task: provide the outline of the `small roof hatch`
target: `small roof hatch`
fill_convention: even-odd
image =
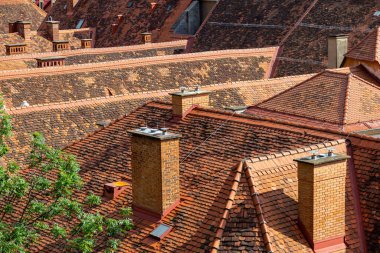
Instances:
[[[164,224],[161,224],[153,230],[150,234],[150,236],[155,238],[159,240],[163,239],[167,234],[171,231],[172,227],[168,225]]]

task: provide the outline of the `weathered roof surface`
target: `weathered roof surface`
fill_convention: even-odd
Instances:
[[[379,122],[380,118],[379,114],[380,110],[380,83],[378,79],[374,77],[362,66],[333,70],[327,70],[271,98],[248,109],[248,113],[260,116],[293,120],[311,125],[316,123],[325,124],[329,128],[343,130],[349,130],[351,125],[351,130],[357,130],[371,128],[371,122]]]
[[[52,42],[51,42],[43,37],[36,34],[35,33],[31,35],[30,40],[29,42],[25,42],[23,38],[16,33],[8,33],[4,34],[0,34],[0,56],[4,56],[6,54],[5,47],[6,44],[27,43],[27,52],[33,53],[37,53],[46,52],[52,51]]]
[[[187,41],[183,40],[178,41],[157,43],[152,43],[140,45],[118,47],[98,48],[67,50],[59,52],[50,52],[52,46],[50,41],[46,41],[49,43],[49,51],[47,48],[45,53],[38,53],[41,51],[34,49],[28,54],[16,55],[0,57],[0,70],[7,70],[27,68],[33,68],[37,67],[35,58],[50,57],[65,57],[65,65],[81,64],[101,62],[112,61],[134,58],[149,57],[167,55],[179,53],[185,49]],[[18,37],[16,34],[9,34],[5,36],[11,36]],[[16,41],[23,42],[22,38]],[[1,43],[0,45],[0,51],[1,49]]]
[[[277,76],[282,76],[318,72],[327,67],[327,39],[330,34],[344,33],[349,35],[350,46],[355,45],[377,25],[380,25],[380,18],[373,15],[380,7],[380,2],[371,0],[364,0],[359,2],[342,0],[337,1],[327,0],[313,0],[303,1],[299,0],[293,1],[289,0],[283,1],[279,4],[277,0],[253,1],[240,0],[236,1],[220,0],[213,13],[196,36],[194,50],[198,51],[223,49],[228,48],[244,48],[283,45],[277,68]]]
[[[2,71],[0,77],[0,85],[7,107],[16,107],[26,100],[31,105],[74,100],[147,91],[173,89],[185,85],[221,83],[225,82],[263,79],[269,76],[274,56],[277,51],[276,48],[266,48],[264,49],[233,50],[162,56],[96,63],[47,68],[17,70],[13,71]]]
[[[380,218],[379,212],[380,208],[380,190],[379,192],[380,184],[380,140],[364,140],[361,138],[351,138],[354,161],[356,172],[358,178],[357,182],[360,196],[361,210],[363,218],[363,221],[368,252],[376,252],[379,248],[380,230],[379,232]]]
[[[151,100],[155,100],[170,101],[169,92],[173,92],[178,90],[153,91],[148,93],[133,93],[120,96],[106,97],[57,103],[52,103],[27,107],[8,108],[8,111],[12,117],[13,121],[14,134],[10,143],[12,147],[10,157],[24,163],[25,154],[29,149],[29,142],[32,133],[38,131],[43,133],[48,143],[53,146],[62,148],[69,143],[82,137],[102,127],[98,124],[103,122],[107,123],[129,113]],[[248,106],[262,101],[306,79],[309,75],[275,79],[215,84],[201,87],[205,90],[211,91],[210,98],[210,106],[221,109],[228,106]]]
[[[259,200],[270,238],[269,240],[274,252],[313,252],[310,248],[301,231],[297,224],[298,220],[298,190],[297,165],[294,159],[309,156],[309,151],[297,151],[281,154],[274,156],[266,156],[259,158],[254,158],[247,161],[247,165],[252,182],[254,182],[254,189],[258,196]],[[348,252],[355,252],[359,250],[359,239],[357,227],[356,213],[354,209],[353,196],[351,182],[351,175],[347,171],[346,184],[346,237],[346,241],[348,245]],[[332,146],[337,150],[333,152],[346,154],[346,146],[343,139]],[[310,149],[317,149],[320,153],[327,152],[322,144],[322,148],[315,146]]]
[[[348,153],[353,159],[353,167],[347,166],[346,189],[346,234],[345,241],[348,247],[348,252],[360,252],[367,241],[368,252],[376,251],[378,234],[377,227],[379,220],[377,215],[379,200],[378,188],[379,176],[377,172],[380,140],[353,134],[349,137],[351,144],[337,139],[347,137],[347,135],[309,127],[299,127],[296,123],[290,124],[278,123],[272,120],[261,120],[249,115],[240,115],[209,109],[195,108],[181,121],[172,121],[172,109],[170,104],[155,102],[150,102],[104,128],[69,146],[65,150],[76,155],[82,169],[80,173],[84,181],[84,187],[76,197],[80,200],[84,200],[84,193],[90,191],[102,196],[103,184],[123,180],[129,182],[127,188],[116,200],[106,201],[91,211],[106,214],[112,213],[122,206],[131,206],[130,136],[127,131],[146,124],[153,127],[166,125],[171,131],[182,135],[180,146],[181,163],[180,167],[181,203],[161,221],[172,226],[173,230],[157,244],[144,240],[158,224],[134,217],[135,226],[134,231],[125,235],[120,245],[120,252],[156,252],[158,246],[162,252],[200,252],[209,251],[213,248],[222,251],[249,251],[312,252],[297,224],[297,169],[293,159],[309,155],[310,150],[322,151],[329,147],[336,147],[336,153]],[[59,252],[57,245],[52,238],[45,238],[34,252]],[[245,160],[246,166],[242,166],[241,159],[251,157]],[[364,226],[365,237],[359,236]],[[360,195],[360,199],[356,196],[356,192]]]
[[[369,61],[376,61],[380,63],[380,27],[377,27],[374,31],[369,34],[359,43],[350,50],[346,55],[346,57],[362,60]]]
[[[112,0],[106,1],[98,1],[94,0],[84,1],[80,1],[75,5],[72,17],[67,16],[65,6],[67,0],[57,0],[48,15],[60,22],[61,29],[74,29],[80,19],[84,19],[84,27],[96,27],[96,47],[103,47],[141,44],[141,37],[140,33],[148,31],[153,32],[153,38],[154,42],[159,42],[173,40],[170,36],[172,26],[191,2],[190,0],[172,0],[156,1],[155,9],[152,12],[150,2],[146,1],[135,1],[131,0],[123,1]],[[112,34],[112,24],[118,24],[116,33]],[[123,20],[119,23],[116,15],[123,15]]]
[[[327,135],[323,137],[317,137],[313,135],[304,135],[303,130],[297,128],[252,120],[245,116],[238,116],[227,113],[201,109],[194,109],[183,121],[176,123],[170,122],[172,115],[170,105],[159,103],[149,103],[104,129],[64,149],[76,156],[82,168],[81,175],[84,181],[84,187],[81,192],[87,192],[90,188],[96,195],[101,195],[104,183],[119,181],[122,177],[129,182],[131,178],[130,161],[130,137],[127,133],[128,129],[133,129],[148,122],[149,126],[165,125],[169,127],[171,131],[182,134],[180,146],[181,161],[180,172],[181,194],[183,199],[178,207],[165,217],[163,222],[172,225],[174,230],[158,243],[162,252],[175,252],[179,251],[196,252],[209,251],[226,206],[231,188],[231,177],[235,176],[235,166],[244,156],[253,156],[303,147],[315,143],[322,142],[335,135]],[[147,245],[142,242],[157,224],[153,223],[141,223],[141,220],[136,218],[135,233],[125,236],[120,245],[120,252],[135,251],[133,252],[154,251],[153,245]],[[103,213],[109,213],[121,205],[131,205],[131,184],[117,200],[104,202],[96,209]],[[39,251],[57,251],[53,244],[49,244]],[[259,233],[256,238],[252,236],[253,244],[259,244],[262,239]],[[206,142],[203,140],[216,131],[218,133]],[[83,195],[79,193],[78,198],[83,200]],[[202,143],[202,148],[193,149]],[[186,156],[194,149],[190,157]],[[224,240],[226,246],[228,239]],[[248,203],[247,208],[252,208]]]
[[[27,21],[31,22],[31,26],[32,30],[37,30],[41,23],[45,19],[46,13],[30,1],[28,0],[0,0],[0,33],[8,33],[9,29],[9,22],[13,22],[21,20]]]

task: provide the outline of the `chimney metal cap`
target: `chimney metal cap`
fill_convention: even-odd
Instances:
[[[248,106],[231,106],[229,107],[225,107],[226,110],[232,111],[237,113],[240,114],[246,111],[247,107]]]
[[[294,159],[294,161],[302,163],[305,163],[315,165],[320,165],[333,162],[345,160],[352,157],[342,154],[333,154],[329,156],[326,152],[326,154],[316,154],[315,157],[311,156],[309,156],[297,159]]]
[[[23,107],[29,107],[30,106],[28,102],[27,101],[23,101],[20,106]]]
[[[350,36],[347,34],[330,34],[329,37],[334,38],[340,38],[338,37],[346,38]]]
[[[210,91],[202,90],[186,90],[177,92],[169,93],[169,95],[178,96],[191,96],[203,94],[207,94],[211,93]]]
[[[168,132],[168,129],[166,128],[161,128],[160,130],[147,127],[140,127],[140,128],[128,131],[130,134],[138,136],[143,136],[161,140],[164,140],[177,139],[181,137],[181,135],[176,133]]]

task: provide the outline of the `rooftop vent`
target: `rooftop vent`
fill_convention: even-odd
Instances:
[[[119,182],[108,183],[104,185],[103,192],[103,197],[104,197],[109,200],[112,200],[116,198],[126,189],[127,183],[122,181],[117,181]]]
[[[97,122],[96,121],[96,125],[102,127],[107,127],[111,122],[111,120],[102,120]]]
[[[29,107],[30,106],[28,102],[27,101],[23,101],[20,106],[21,107]]]
[[[161,224],[153,230],[149,235],[154,238],[158,240],[160,240],[162,239],[171,231],[172,227],[168,225],[165,224]]]
[[[247,108],[246,106],[231,106],[229,107],[225,107],[226,110],[234,112],[238,114],[241,114],[245,112]]]

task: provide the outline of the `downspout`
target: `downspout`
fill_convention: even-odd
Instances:
[[[360,199],[355,169],[354,162],[352,146],[351,142],[348,138],[346,141],[347,154],[351,157],[348,161],[349,174],[352,193],[353,195],[354,208],[357,226],[357,231],[359,236],[360,252],[366,253],[367,252],[366,241],[363,224],[362,217],[362,215],[360,203]]]

